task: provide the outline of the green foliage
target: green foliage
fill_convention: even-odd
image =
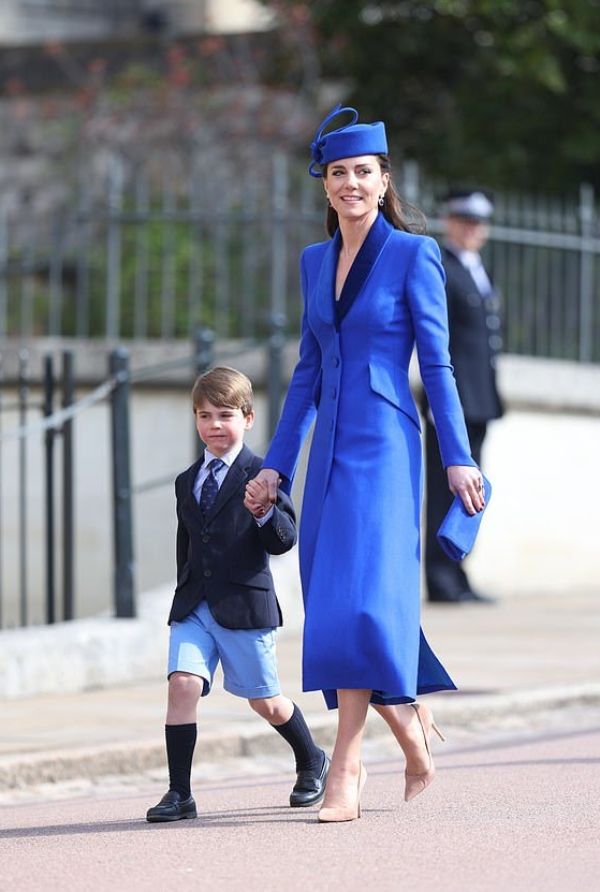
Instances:
[[[357,105],[363,119],[384,118],[398,154],[418,159],[429,172],[449,179],[477,181],[523,189],[565,190],[587,180],[600,187],[600,0],[454,0],[389,0],[369,3],[362,0],[329,0],[316,4],[301,4],[293,0],[264,1],[279,10],[282,23],[302,7],[310,10],[323,76],[350,86],[339,98]]]

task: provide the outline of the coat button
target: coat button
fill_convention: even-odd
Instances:
[[[206,578],[210,578],[212,575],[212,571],[209,569],[205,569],[203,572],[203,576]]]
[[[210,541],[210,537],[207,535],[203,535],[201,538],[202,543],[207,543]]]

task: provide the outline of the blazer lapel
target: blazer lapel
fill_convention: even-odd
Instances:
[[[198,510],[198,504],[194,496],[194,485],[199,471],[204,461],[204,452],[200,457],[190,468],[188,472],[188,476],[186,482],[185,500],[192,503]]]
[[[445,256],[443,259],[447,264],[450,257],[450,262],[453,263],[458,275],[462,277],[465,283],[471,291],[477,294],[482,302],[489,296],[482,293],[470,270],[462,262],[460,258],[453,250],[451,246],[444,246]],[[490,279],[492,290],[490,294],[493,295],[495,289]]]
[[[247,479],[247,467],[252,454],[248,447],[243,446],[242,450],[230,468],[222,484],[219,489],[216,499],[206,519],[211,520],[227,503],[236,493],[240,487]]]
[[[335,316],[336,328],[340,327],[342,321],[349,311],[365,285],[393,229],[382,213],[379,213],[359,251],[347,275],[339,300],[335,302]]]

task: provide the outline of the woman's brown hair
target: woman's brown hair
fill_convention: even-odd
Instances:
[[[426,231],[426,219],[423,213],[417,208],[403,201],[398,194],[393,180],[389,156],[381,154],[377,156],[382,172],[390,174],[381,209],[384,216],[394,228],[406,232],[422,234]],[[338,215],[332,206],[327,206],[326,229],[331,238],[339,227]],[[327,164],[322,167],[323,179],[327,174]]]

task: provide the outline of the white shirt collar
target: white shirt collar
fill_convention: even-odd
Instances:
[[[228,468],[234,463],[242,450],[244,444],[243,442],[238,444],[226,453],[219,457],[214,455],[207,449],[205,450],[204,459],[202,465],[202,469],[206,468],[211,461],[218,458],[226,464]]]
[[[461,263],[466,269],[471,270],[476,268],[482,265],[481,255],[477,252],[459,248],[459,247],[450,241],[446,239],[445,246]]]
[[[459,258],[462,264],[468,269],[472,270],[482,265],[481,257],[479,253],[474,251],[464,250],[460,252]]]

